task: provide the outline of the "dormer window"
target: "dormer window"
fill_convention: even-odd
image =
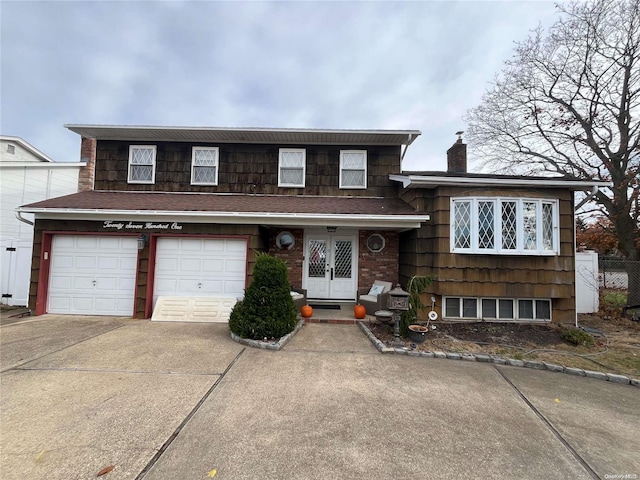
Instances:
[[[345,150],[340,152],[340,170],[339,187],[343,189],[362,189],[366,188],[367,170],[367,152],[364,150]]]
[[[218,179],[219,147],[193,147],[192,152],[191,185],[218,185]]]
[[[135,145],[131,145],[129,149],[129,160],[128,183],[147,184],[154,184],[155,178],[156,146]]]
[[[306,158],[306,153],[305,149],[289,149],[281,148],[279,151],[278,185],[278,187],[288,187],[301,188],[305,186]]]

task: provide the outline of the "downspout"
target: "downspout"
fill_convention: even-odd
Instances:
[[[413,138],[413,136],[412,134],[408,134],[407,143],[401,155],[400,174],[402,171],[402,162],[406,153],[407,150]]]
[[[581,201],[574,209],[574,211],[578,211],[578,209],[591,200],[599,191],[599,186],[593,186],[590,194]]]
[[[19,211],[15,211],[15,215],[18,220],[31,226],[35,225],[33,224],[35,223],[21,216],[21,213],[23,213]]]
[[[574,241],[574,299],[577,299],[577,274],[575,262],[576,262],[576,258],[577,248],[575,234],[576,236],[576,217],[575,213],[585,204],[591,200],[599,191],[599,186],[593,186],[591,191],[574,209],[573,223]],[[575,327],[579,329],[578,321],[577,304],[576,302],[575,321]]]

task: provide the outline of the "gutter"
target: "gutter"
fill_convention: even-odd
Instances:
[[[404,188],[433,188],[446,185],[451,186],[474,186],[478,187],[485,186],[489,187],[494,186],[525,187],[570,188],[576,190],[583,190],[588,187],[594,188],[605,187],[610,187],[612,183],[606,182],[600,182],[594,183],[578,180],[561,180],[551,177],[547,179],[501,178],[471,177],[432,176],[412,175],[392,174],[388,176],[391,181],[401,182]]]
[[[422,223],[430,220],[430,215],[369,215],[335,214],[282,213],[192,211],[127,210],[82,209],[64,208],[49,209],[45,208],[27,208],[19,207],[18,213],[34,213],[37,219],[80,220],[115,220],[145,222],[150,221],[180,222],[193,223],[214,219],[222,223],[234,224],[247,223],[256,224],[322,226],[330,225],[343,226],[361,226],[387,228],[404,228],[408,229],[419,228]]]
[[[20,211],[16,211],[15,214],[16,218],[20,221],[29,225],[31,226],[35,225],[33,224],[35,223],[21,216],[22,212]]]

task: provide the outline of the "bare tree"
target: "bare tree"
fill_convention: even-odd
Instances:
[[[601,191],[595,199],[601,211],[614,225],[620,249],[630,260],[640,260],[639,227],[640,199],[640,0],[597,0],[558,5],[559,19],[546,33],[540,26],[525,41],[516,43],[515,52],[483,97],[481,104],[467,113],[469,142],[481,158],[502,171],[536,174],[552,173],[587,179],[594,179],[613,182],[611,191]],[[640,275],[630,280],[629,303],[640,304]]]

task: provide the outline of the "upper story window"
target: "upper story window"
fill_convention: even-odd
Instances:
[[[129,149],[129,158],[128,183],[153,184],[155,179],[156,146],[138,145],[131,145]]]
[[[451,200],[451,251],[457,253],[515,254],[526,255],[548,255],[557,254],[559,249],[558,230],[558,212],[557,201],[553,200],[506,198],[464,197]]]
[[[219,147],[193,147],[192,152],[191,181],[191,185],[218,185],[218,171]]]
[[[278,185],[278,187],[305,187],[306,160],[306,149],[295,149],[281,148],[279,151]]]
[[[11,144],[7,144],[7,153],[13,155],[15,154],[15,145]]]
[[[346,150],[340,152],[340,171],[339,188],[354,188],[362,189],[367,187],[366,183],[367,175],[367,152],[364,150]]]

